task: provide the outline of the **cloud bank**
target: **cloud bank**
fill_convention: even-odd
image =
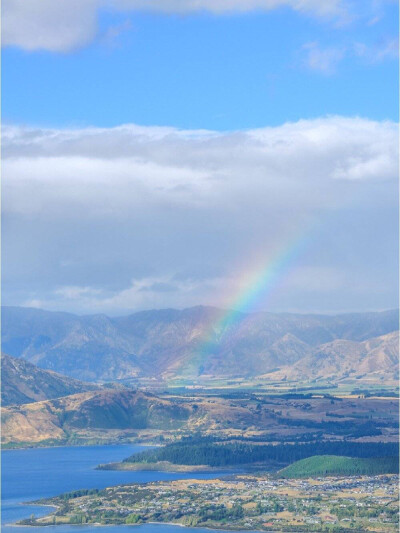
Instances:
[[[273,294],[258,303],[260,309],[326,311],[392,307],[396,304],[397,262],[397,126],[390,122],[377,122],[356,118],[330,117],[285,124],[279,127],[233,132],[193,131],[129,125],[106,129],[92,128],[69,130],[6,126],[3,135],[3,304],[24,304],[76,311],[117,313],[137,309],[160,307],[183,307],[198,304],[231,305],[236,294],[245,289],[249,277],[298,236],[311,235],[309,245],[279,282]]]

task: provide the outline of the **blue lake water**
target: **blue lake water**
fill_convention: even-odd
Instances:
[[[183,528],[173,525],[149,524],[138,526],[111,526],[101,529],[97,526],[68,526],[22,527],[15,528],[11,524],[20,519],[29,517],[33,512],[36,516],[47,514],[49,508],[21,505],[25,502],[56,495],[73,490],[84,488],[99,488],[126,483],[139,483],[162,480],[185,479],[189,478],[208,479],[222,475],[215,472],[207,473],[131,472],[94,470],[98,464],[118,461],[136,452],[142,451],[145,447],[137,446],[86,446],[84,447],[68,447],[14,450],[6,450],[2,452],[2,533],[85,533],[98,532],[114,533],[121,530],[126,531],[134,529],[135,533],[210,533],[210,530],[195,528]]]

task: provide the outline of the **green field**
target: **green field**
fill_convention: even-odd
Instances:
[[[279,471],[279,475],[286,478],[297,478],[330,475],[377,475],[379,474],[398,473],[399,469],[399,462],[398,457],[393,456],[389,457],[373,458],[363,458],[328,455],[317,455],[300,460]]]

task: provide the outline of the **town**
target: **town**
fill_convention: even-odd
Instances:
[[[76,524],[136,524],[152,522],[174,523],[194,527],[198,526],[219,529],[280,531],[385,532],[394,532],[398,530],[398,475],[323,477],[304,479],[285,479],[269,474],[239,474],[211,480],[183,480],[125,485],[102,489],[80,490],[49,499],[41,500],[37,503],[54,506],[56,510],[48,516],[36,519],[33,515],[20,523],[25,525]]]

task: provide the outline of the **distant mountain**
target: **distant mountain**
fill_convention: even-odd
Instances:
[[[336,316],[262,313],[244,314],[237,313],[234,321],[222,329],[219,325],[226,311],[208,307],[197,307],[181,310],[168,309],[140,312],[124,317],[110,318],[104,315],[78,316],[72,314],[17,307],[4,307],[2,314],[2,336],[3,350],[12,355],[34,363],[43,368],[53,370],[77,378],[92,381],[134,379],[169,379],[179,377],[187,379],[214,377],[250,377],[263,375],[314,356],[317,352],[326,353],[324,346],[339,340],[349,341],[348,347],[398,330],[399,311],[346,314]]]
[[[66,377],[51,371],[45,371],[26,361],[2,354],[1,359],[2,384],[1,391],[1,400],[2,406],[14,404],[21,404],[60,397],[95,389],[96,387],[71,378]]]
[[[328,379],[338,380],[348,378],[358,379],[367,378],[375,378],[382,381],[398,379],[399,351],[399,332],[397,331],[362,342],[346,340],[336,340],[319,346],[309,355],[299,360],[293,365],[287,365],[270,374],[271,379],[286,379],[295,381],[303,379],[305,375],[309,379]]]

